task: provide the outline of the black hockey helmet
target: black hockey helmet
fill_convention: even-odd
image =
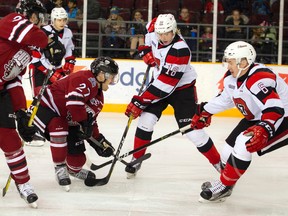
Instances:
[[[105,77],[105,79],[109,78],[112,74],[113,78],[111,84],[116,84],[118,81],[118,77],[119,69],[118,65],[114,60],[109,57],[107,57],[101,56],[93,61],[90,66],[92,72],[95,76],[96,77],[101,71],[104,73]]]
[[[33,13],[37,14],[38,18],[42,18],[43,17],[39,15],[42,14],[44,17],[44,15],[46,12],[46,10],[42,3],[38,0],[20,0],[17,6],[16,7],[16,12],[25,16],[29,19],[32,15]]]

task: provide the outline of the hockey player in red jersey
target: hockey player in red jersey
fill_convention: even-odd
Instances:
[[[256,152],[260,156],[279,148],[288,144],[288,87],[284,80],[274,71],[262,64],[255,63],[256,53],[252,45],[246,42],[240,41],[229,44],[224,52],[223,62],[227,65],[227,71],[224,78],[224,89],[218,96],[212,99],[202,107],[202,111],[193,116],[191,127],[195,129],[200,129],[210,125],[212,115],[235,106],[242,113],[244,117],[233,130],[227,138],[221,154],[221,159],[223,166],[219,180],[203,183],[200,201],[225,201],[226,198],[231,195],[233,187],[239,179],[247,170],[252,160],[252,153]]]
[[[35,207],[37,206],[36,201],[38,198],[29,182],[30,177],[26,160],[20,137],[25,141],[30,141],[35,132],[35,126],[28,127],[28,122],[29,118],[26,113],[26,100],[21,80],[31,59],[31,50],[33,49],[46,47],[48,42],[48,38],[42,30],[38,27],[41,23],[44,16],[45,10],[41,2],[37,0],[21,0],[16,9],[17,12],[9,14],[0,20],[0,68],[0,104],[1,108],[0,117],[0,147],[4,153],[7,164],[11,172],[11,176],[15,183],[21,197],[28,203]],[[15,117],[16,115],[18,134],[16,130]]]
[[[29,67],[29,72],[32,79],[32,87],[34,92],[34,96],[36,96],[41,88],[46,75],[48,70],[53,67],[54,72],[51,78],[49,79],[48,84],[50,84],[59,79],[73,72],[74,67],[75,63],[75,57],[73,54],[74,49],[74,45],[72,39],[73,35],[71,31],[67,26],[68,19],[68,15],[65,9],[61,7],[55,7],[51,13],[51,24],[42,26],[43,31],[47,34],[48,37],[53,39],[59,47],[59,51],[55,54],[47,57],[43,51],[39,50],[33,51],[33,58]],[[26,145],[31,146],[43,146],[46,140],[37,132],[34,136],[32,142],[27,142]],[[62,59],[66,60],[64,65],[62,68]]]
[[[134,118],[140,116],[137,127],[134,142],[134,148],[137,148],[151,141],[154,126],[168,105],[172,106],[175,112],[175,117],[179,128],[183,127],[190,124],[194,111],[193,107],[196,108],[197,97],[195,84],[197,75],[195,69],[190,65],[191,57],[191,51],[177,28],[176,20],[172,14],[160,14],[158,17],[153,19],[147,26],[148,33],[145,36],[145,46],[140,47],[139,51],[145,63],[154,67],[153,79],[143,93],[139,96],[134,96],[127,108],[125,114]],[[204,130],[196,130],[185,133],[188,139],[194,143],[199,151],[203,154],[216,169],[220,170],[220,156],[213,143],[210,137],[206,134]],[[134,177],[142,164],[138,163],[133,166],[126,166],[127,178]],[[145,150],[135,153],[132,158],[132,161],[144,155]]]
[[[99,155],[104,157],[108,157],[112,155],[114,150],[110,142],[99,132],[96,118],[103,106],[104,100],[103,95],[103,91],[108,91],[108,84],[115,84],[118,80],[118,66],[115,61],[108,57],[99,57],[91,63],[91,70],[82,70],[71,74],[61,79],[56,81],[46,89],[42,98],[40,106],[35,118],[35,124],[50,142],[50,147],[52,155],[52,159],[55,167],[56,178],[60,186],[63,186],[66,191],[69,191],[71,182],[69,174],[83,180],[95,179],[95,173],[82,168],[86,161],[84,141],[86,139]],[[101,145],[106,146],[104,149],[99,148],[96,144],[89,140],[91,136],[98,141]]]

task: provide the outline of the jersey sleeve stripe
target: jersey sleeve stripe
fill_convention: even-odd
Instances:
[[[150,85],[147,90],[142,94],[143,98],[149,99],[153,101],[154,100],[161,98],[163,98],[169,95],[169,94],[161,90],[153,85]]]

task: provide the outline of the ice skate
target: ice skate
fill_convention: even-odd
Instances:
[[[41,136],[37,131],[36,133],[33,137],[33,140],[30,142],[25,142],[25,144],[26,146],[39,147],[43,146],[45,143],[45,138]]]
[[[63,165],[57,165],[55,168],[56,179],[58,183],[58,184],[64,188],[64,190],[68,192],[70,189],[71,179],[70,181],[69,174],[67,168],[65,164],[61,164]]]
[[[37,204],[36,202],[38,199],[38,197],[34,191],[34,188],[29,184],[31,183],[27,182],[23,184],[17,184],[16,182],[16,186],[21,198],[25,200],[25,202],[29,204],[32,208],[37,208]]]
[[[226,186],[219,180],[215,180],[217,181],[210,182],[206,182],[201,185],[203,186],[205,183],[208,188],[204,189],[200,194],[199,202],[205,202],[209,201],[214,202],[224,202],[228,196],[229,197],[232,194],[233,186]],[[208,184],[210,183],[210,185]]]
[[[137,163],[132,166],[131,165],[127,165],[125,169],[125,170],[127,173],[127,179],[130,179],[135,177],[138,171],[141,167],[142,162],[138,163]],[[135,160],[137,159],[133,157],[132,158],[132,159],[130,163],[134,161]]]
[[[74,177],[82,180],[91,179],[95,179],[96,177],[96,175],[92,172],[88,170],[84,169],[81,169],[80,171],[76,173],[72,171],[69,170],[69,174]]]

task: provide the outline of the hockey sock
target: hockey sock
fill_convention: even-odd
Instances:
[[[138,148],[150,142],[150,140],[144,140],[139,138],[135,136],[134,141],[134,149]],[[140,151],[133,154],[134,158],[137,158],[135,159],[139,158],[145,154],[146,150],[147,149],[144,149]]]
[[[244,161],[237,158],[231,154],[224,169],[221,174],[220,179],[223,184],[227,186],[231,186],[235,184],[239,178],[243,175],[248,168],[251,162],[252,161]]]
[[[82,154],[72,155],[68,154],[66,159],[66,163],[69,171],[71,171],[75,173],[78,173],[82,168],[86,161],[86,157],[84,153],[80,153]]]
[[[202,153],[209,161],[212,164],[216,164],[220,162],[220,155],[217,150],[211,139],[212,138],[209,138],[206,144],[200,147],[197,147],[198,151]]]

